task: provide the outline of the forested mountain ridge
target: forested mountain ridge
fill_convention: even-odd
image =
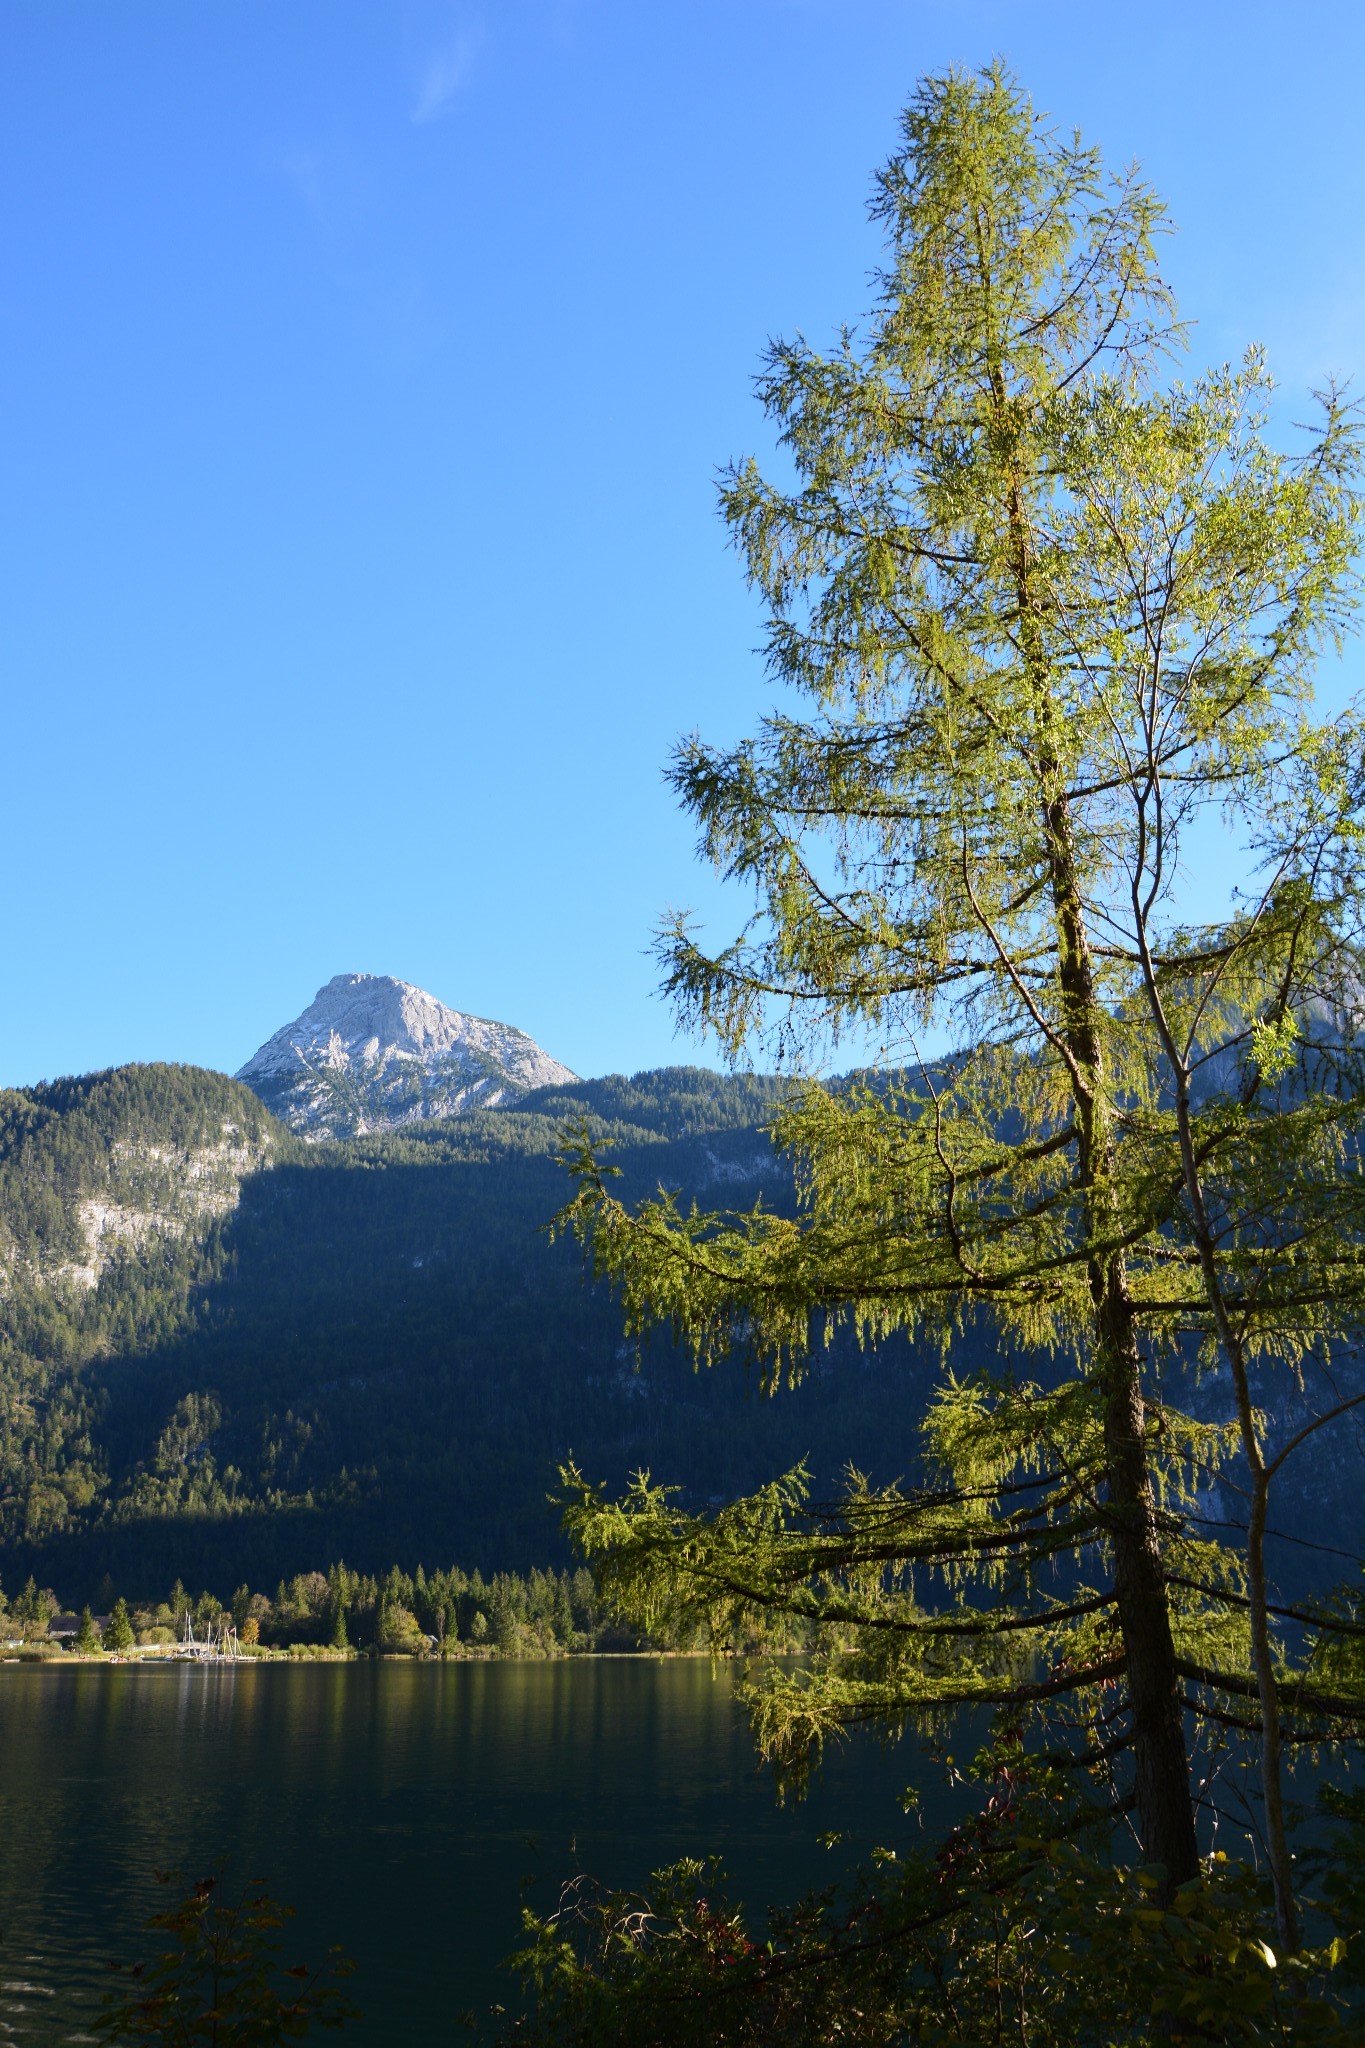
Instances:
[[[546,1500],[557,1461],[571,1451],[605,1479],[654,1465],[699,1500],[730,1496],[809,1454],[826,1482],[849,1457],[890,1477],[909,1468],[919,1407],[908,1345],[875,1355],[837,1346],[798,1393],[767,1398],[738,1365],[701,1376],[663,1340],[637,1358],[608,1294],[585,1284],[577,1254],[543,1231],[568,1189],[556,1156],[561,1128],[585,1117],[631,1188],[676,1187],[708,1204],[791,1199],[764,1128],[782,1084],[682,1068],[528,1091],[515,1104],[344,1141],[305,1142],[284,1129],[241,1083],[188,1067],[123,1069],[0,1096],[0,1575],[93,1590],[106,1571],[132,1590],[181,1576],[198,1583],[263,1583],[341,1555],[362,1570],[439,1552],[491,1570],[551,1561],[560,1553],[556,1519]]]
[[[662,1184],[711,1207],[790,1203],[790,1181],[764,1130],[782,1090],[777,1079],[679,1068],[529,1090],[513,1103],[344,1141],[306,1141],[286,1130],[240,1082],[189,1067],[137,1066],[0,1094],[0,1577],[11,1589],[27,1575],[93,1594],[107,1570],[132,1593],[155,1592],[178,1575],[197,1584],[271,1583],[330,1558],[367,1570],[444,1554],[493,1572],[563,1557],[548,1491],[565,1454],[613,1484],[646,1465],[698,1502],[730,1497],[809,1457],[817,1485],[832,1486],[846,1460],[884,1481],[915,1471],[928,1364],[904,1338],[865,1352],[846,1339],[820,1354],[804,1386],[768,1398],[737,1362],[700,1375],[662,1338],[635,1354],[610,1295],[586,1283],[574,1250],[549,1243],[543,1227],[567,1196],[559,1133],[585,1118],[631,1194]],[[1359,1444],[1348,1428],[1295,1455],[1284,1480],[1320,1542],[1354,1548]],[[956,1345],[958,1370],[1002,1363],[997,1346],[963,1335]],[[1301,1392],[1286,1384],[1277,1434],[1291,1437],[1304,1416]],[[1209,1512],[1236,1520],[1241,1512],[1234,1473]],[[1311,1567],[1314,1553],[1296,1545],[1285,1567]]]
[[[249,1090],[224,1078],[177,1066],[137,1066],[0,1093],[0,1275],[89,1290],[122,1248],[142,1243],[150,1231],[178,1237],[235,1206],[242,1177],[267,1165],[287,1136]]]
[[[92,1391],[91,1370],[98,1362],[156,1345],[193,1321],[195,1299],[221,1266],[223,1227],[238,1205],[243,1182],[295,1149],[295,1142],[248,1089],[224,1077],[183,1066],[133,1066],[0,1094],[0,1540],[21,1532],[38,1541],[91,1509],[109,1476],[97,1441],[100,1400]]]

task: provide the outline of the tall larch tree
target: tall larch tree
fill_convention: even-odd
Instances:
[[[734,749],[686,741],[671,773],[709,861],[755,894],[756,914],[736,944],[714,953],[680,917],[660,941],[670,995],[735,1060],[772,1047],[808,1076],[848,1036],[883,1051],[860,1085],[796,1081],[773,1130],[797,1177],[796,1215],[686,1212],[668,1195],[627,1210],[585,1141],[566,1218],[621,1292],[632,1329],[669,1322],[703,1363],[745,1348],[777,1379],[842,1322],[873,1342],[911,1333],[929,1415],[919,1483],[813,1504],[800,1472],[712,1517],[690,1517],[645,1478],[619,1503],[569,1473],[569,1523],[634,1621],[803,1615],[829,1647],[809,1672],[770,1674],[755,1698],[764,1747],[798,1767],[832,1728],[982,1702],[1047,1712],[1136,1825],[1168,1895],[1199,1873],[1186,1709],[1262,1734],[1272,1805],[1287,1647],[1272,1635],[1262,1547],[1270,1455],[1254,1377],[1316,1358],[1358,1330],[1364,1237],[1357,1170],[1361,729],[1353,713],[1315,724],[1308,711],[1315,657],[1349,625],[1359,533],[1356,416],[1335,390],[1295,457],[1267,445],[1268,375],[1259,354],[1188,383],[1163,382],[1185,341],[1157,260],[1164,212],[1136,172],[1108,176],[1096,151],[1047,127],[1008,72],[926,79],[872,202],[888,247],[868,325],[825,353],[800,340],[772,345],[758,387],[793,478],[776,484],[746,461],[723,480],[722,511],[768,617],[767,653],[783,706]],[[1294,1713],[1319,1736],[1359,1728],[1350,1615],[1302,1610]],[[1213,1471],[1239,1454],[1251,1465],[1255,1506],[1247,1545],[1206,1540],[1197,1517]],[[1188,863],[1210,821],[1245,869],[1237,900],[1191,902]],[[983,1326],[997,1333],[999,1373],[955,1377],[953,1340]],[[1187,1396],[1202,1361],[1223,1362],[1234,1396],[1221,1416]],[[1304,1677],[1329,1651],[1341,1666],[1333,1689]]]

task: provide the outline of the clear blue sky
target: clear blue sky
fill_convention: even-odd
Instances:
[[[875,249],[864,198],[918,74],[1004,54],[1043,107],[1121,160],[1139,157],[1182,228],[1168,263],[1206,359],[1264,340],[1291,401],[1322,374],[1365,366],[1365,10],[1358,5],[1152,0],[1144,7],[916,0],[394,0],[7,0],[0,17],[3,743],[0,1084],[152,1057],[234,1068],[338,970],[389,971],[460,1007],[515,1022],[585,1074],[697,1056],[657,997],[648,937],[666,904],[691,903],[725,929],[737,919],[701,870],[660,775],[679,732],[738,737],[768,701],[754,613],[713,511],[716,467],[766,443],[749,384],[766,336],[800,327],[815,339],[863,311]]]

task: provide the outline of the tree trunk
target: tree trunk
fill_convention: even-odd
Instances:
[[[1108,1483],[1106,1504],[1115,1560],[1115,1589],[1127,1663],[1138,1819],[1144,1858],[1164,1871],[1160,1896],[1166,1905],[1178,1887],[1199,1875],[1199,1865],[1182,1710],[1163,1563],[1147,1466],[1139,1358],[1120,1276],[1110,1273],[1100,1314],[1105,1373],[1104,1426]]]

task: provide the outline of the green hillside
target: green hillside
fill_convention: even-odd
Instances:
[[[541,1091],[516,1105],[373,1138],[309,1145],[290,1135],[243,1085],[197,1069],[145,1065],[0,1096],[0,1574],[11,1587],[31,1569],[73,1598],[109,1573],[121,1585],[262,1583],[342,1556],[362,1570],[444,1555],[490,1571],[555,1560],[562,1548],[546,1495],[564,1453],[609,1481],[648,1464],[702,1501],[731,1495],[804,1456],[828,1483],[847,1458],[888,1479],[911,1465],[918,1376],[904,1342],[872,1357],[846,1345],[831,1352],[800,1391],[767,1398],[738,1365],[701,1376],[663,1341],[636,1358],[608,1295],[585,1284],[576,1253],[543,1233],[567,1186],[554,1157],[562,1124],[583,1116],[614,1142],[627,1193],[663,1182],[715,1203],[790,1199],[762,1128],[780,1084],[680,1068]]]

